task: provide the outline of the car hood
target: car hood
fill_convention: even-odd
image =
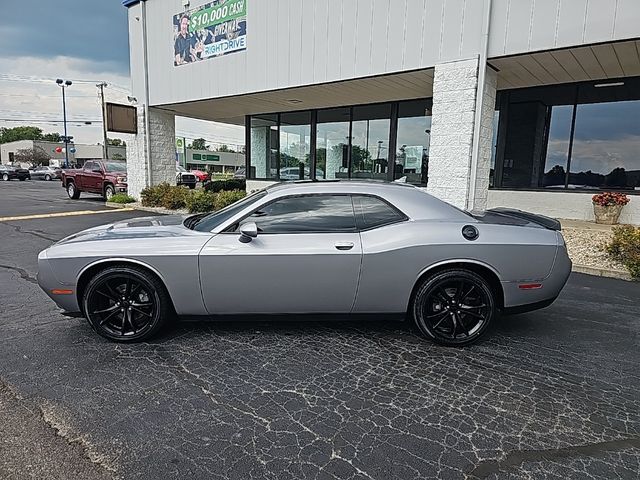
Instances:
[[[94,241],[132,239],[177,237],[203,234],[189,229],[183,225],[184,219],[189,216],[183,215],[164,215],[166,216],[141,217],[125,220],[88,229],[69,236],[61,240],[56,244],[67,244]]]

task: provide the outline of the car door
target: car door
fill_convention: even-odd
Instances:
[[[225,232],[218,234],[207,243],[200,254],[200,271],[202,292],[207,310],[212,314],[238,314],[261,313],[274,314],[297,313],[347,313],[352,310],[358,283],[362,253],[360,236],[356,228],[352,202],[350,195],[302,195],[280,198],[260,207],[250,215]],[[250,241],[240,241],[239,226],[254,221],[258,229],[258,235]]]
[[[82,173],[81,178],[81,185],[82,189],[88,192],[101,193],[101,185],[103,176],[100,167],[99,163],[90,161],[84,164]]]

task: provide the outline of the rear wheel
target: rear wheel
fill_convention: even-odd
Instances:
[[[105,188],[104,192],[104,196],[107,201],[111,201],[110,200],[115,194],[115,189],[113,185],[107,185]]]
[[[75,186],[74,182],[69,182],[66,187],[67,195],[68,193],[69,198],[74,199],[78,199],[80,196],[80,192]]]
[[[2,175],[2,180],[5,181],[9,181],[10,179],[9,175],[6,173]]]
[[[44,180],[49,181],[53,178],[48,174],[44,176]]]
[[[460,269],[452,269],[438,272],[424,279],[418,287],[411,306],[411,313],[417,327],[423,334],[437,343],[448,346],[464,346],[475,342],[483,335],[496,313],[496,306],[495,295],[487,281],[479,275],[471,271]]]
[[[99,272],[91,279],[84,292],[82,300],[83,311],[91,326],[100,335],[115,342],[136,342],[146,340],[154,336],[162,327],[173,312],[170,299],[163,284],[154,276],[143,269],[132,266],[118,266],[107,268]]]

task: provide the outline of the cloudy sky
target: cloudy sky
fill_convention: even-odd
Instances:
[[[67,91],[68,132],[77,143],[98,143],[102,139],[100,103],[95,84],[101,81],[109,83],[105,95],[107,101],[126,103],[130,86],[129,73],[127,13],[120,0],[25,0],[17,2],[2,0],[0,4],[0,127],[11,127],[21,125],[37,125],[46,132],[63,132],[61,94],[55,78],[71,79],[74,83]],[[243,128],[180,118],[176,120],[177,134],[191,139],[200,136],[212,142],[244,144]],[[109,133],[110,137],[127,139],[131,136]]]

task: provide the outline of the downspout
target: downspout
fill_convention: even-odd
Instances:
[[[485,92],[485,82],[488,54],[488,50],[490,23],[492,0],[484,0],[484,16],[482,29],[481,48],[478,67],[478,86],[476,92],[473,138],[472,143],[472,153],[469,176],[469,189],[465,204],[465,210],[474,210],[475,202],[478,160],[480,147],[480,143],[481,122],[483,110],[483,99]]]
[[[146,170],[146,186],[151,186],[151,150],[150,131],[149,108],[149,87],[148,64],[148,52],[147,47],[148,43],[147,38],[146,11],[146,1],[142,0],[141,5],[142,27],[143,41],[143,55],[144,77],[144,102],[143,106],[145,126],[145,147],[146,153],[145,158]]]

